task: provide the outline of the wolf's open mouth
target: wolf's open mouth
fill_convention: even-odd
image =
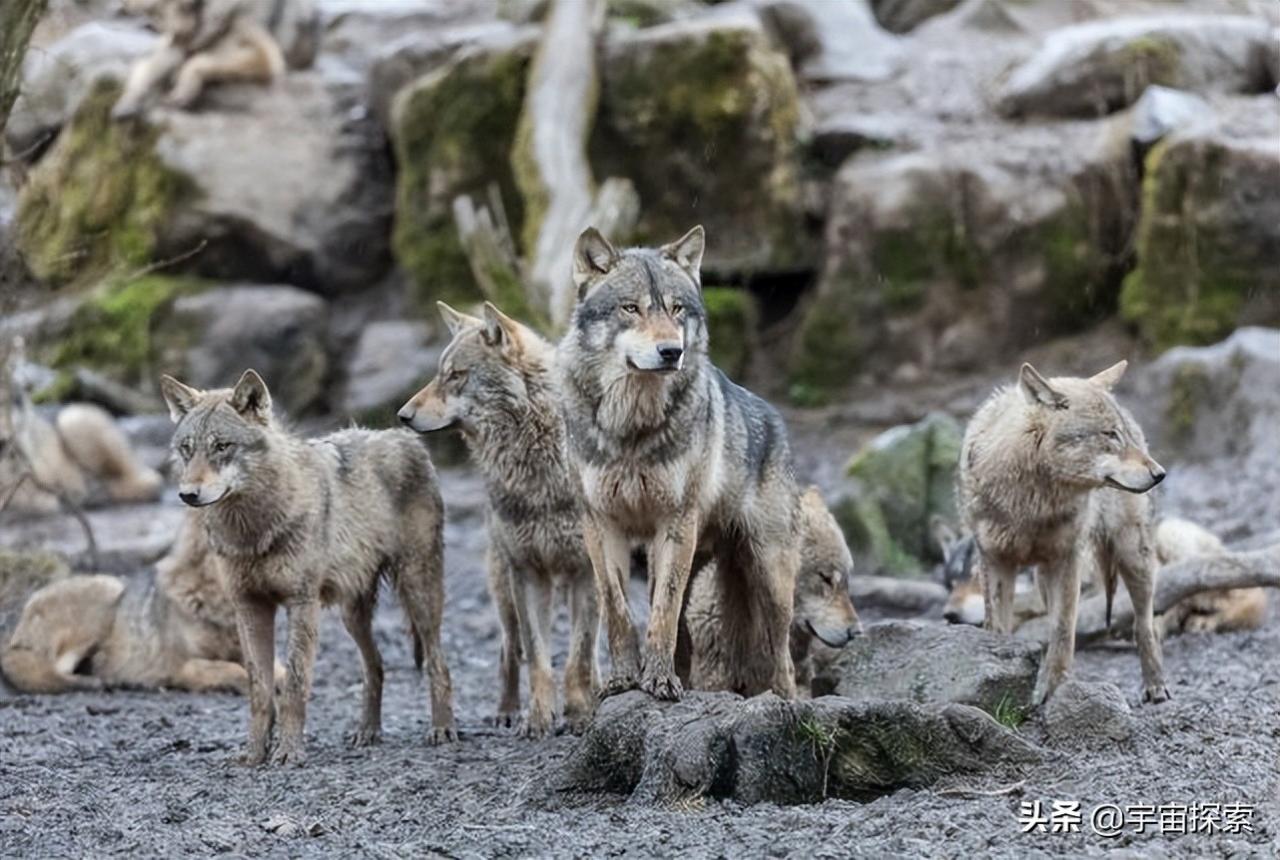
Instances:
[[[1154,486],[1154,482],[1152,485],[1142,489],[1137,489],[1126,485],[1116,480],[1110,476],[1106,476],[1105,483],[1110,487],[1134,494],[1141,494],[1146,492]]]
[[[820,632],[810,620],[806,619],[805,624],[809,631],[813,635],[829,647],[838,649],[843,647],[848,644],[852,637],[846,632],[843,640],[837,643],[830,640]]]

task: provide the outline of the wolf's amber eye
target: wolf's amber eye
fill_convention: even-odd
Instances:
[[[684,310],[684,307],[681,303],[677,302],[672,304],[671,309],[671,313],[677,315],[682,314]]]
[[[213,445],[214,452],[223,453],[229,450],[233,447],[233,443],[225,440],[215,441]]]
[[[188,461],[192,455],[192,445],[188,442],[183,442],[178,448],[178,452],[181,458]]]
[[[1104,431],[1103,435],[1109,440],[1117,443],[1121,441],[1121,436],[1117,431],[1113,430]]]
[[[628,314],[638,315],[640,312],[639,306],[633,303],[628,303],[621,306],[622,311]]]
[[[462,370],[453,370],[447,375],[446,380],[451,383],[459,382],[464,379],[466,375],[466,371]]]

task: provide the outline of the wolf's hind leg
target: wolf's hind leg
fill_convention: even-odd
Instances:
[[[350,738],[351,745],[359,747],[375,744],[380,741],[382,697],[384,674],[382,659],[373,636],[372,623],[376,593],[376,589],[373,594],[343,608],[342,616],[345,627],[355,642],[361,654],[364,678],[361,723]]]
[[[1155,703],[1166,701],[1169,697],[1163,671],[1161,646],[1156,633],[1153,615],[1154,593],[1154,564],[1149,552],[1142,552],[1140,547],[1123,550],[1116,559],[1119,574],[1130,596],[1134,611],[1134,633],[1140,660],[1143,679],[1143,701]]]
[[[767,689],[786,699],[795,698],[795,672],[790,648],[789,637],[793,614],[794,589],[800,563],[798,547],[791,545],[769,545],[754,553],[747,574],[762,641],[754,644],[759,654],[742,658],[761,662],[761,677],[740,679],[746,682],[745,694],[753,695]]]
[[[590,571],[581,571],[570,580],[568,590],[571,618],[571,639],[564,680],[565,717],[571,731],[578,733],[585,729],[594,711],[595,694],[599,687],[599,672],[596,658],[599,615],[594,587]]]
[[[193,692],[228,691],[237,692],[243,695],[248,691],[249,677],[245,667],[238,663],[227,661],[193,658],[185,661],[168,683],[177,688]]]
[[[507,566],[491,549],[487,555],[488,581],[490,593],[497,609],[502,635],[499,675],[500,699],[494,722],[499,727],[513,727],[518,723],[521,705],[520,696],[520,668],[523,657],[521,624],[516,610],[510,571]]]
[[[555,683],[550,654],[551,615],[554,590],[549,579],[528,570],[512,572],[516,593],[516,606],[522,631],[524,631],[530,688],[529,710],[521,731],[526,737],[541,738],[549,734],[554,727],[555,707]]]
[[[443,653],[441,634],[444,594],[444,559],[443,536],[439,516],[433,512],[427,540],[418,548],[395,579],[402,606],[409,617],[410,625],[421,649],[430,690],[432,729],[428,739],[432,745],[458,739],[453,713],[451,677]]]

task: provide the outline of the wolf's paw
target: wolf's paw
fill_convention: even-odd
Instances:
[[[519,711],[501,710],[487,720],[493,726],[499,728],[512,728],[520,725],[520,715]]]
[[[678,701],[682,698],[683,692],[682,684],[676,673],[669,671],[658,671],[650,672],[646,670],[640,685],[641,689],[655,699],[671,701]]]
[[[1191,633],[1212,633],[1217,631],[1217,625],[1215,617],[1211,615],[1193,615],[1185,622],[1185,631]]]
[[[1157,684],[1144,686],[1143,699],[1144,703],[1158,704],[1170,700],[1170,695],[1167,688],[1164,684]]]
[[[366,747],[375,745],[381,742],[380,728],[369,726],[362,726],[349,734],[348,739],[349,745],[355,748]]]
[[[1032,706],[1037,707],[1043,706],[1047,700],[1049,695],[1048,683],[1042,679],[1037,681],[1032,695],[1031,702]]]
[[[635,677],[628,674],[616,674],[607,679],[598,692],[598,698],[601,700],[636,689],[640,686]]]
[[[553,734],[554,722],[550,714],[531,714],[520,724],[520,736],[534,740],[540,740]]]
[[[265,748],[258,749],[252,748],[244,751],[232,757],[231,762],[237,766],[246,767],[257,767],[262,765],[267,761],[268,754]]]
[[[271,756],[271,765],[279,767],[300,767],[305,764],[306,754],[303,745],[300,741],[282,741]]]
[[[564,717],[565,727],[570,734],[581,735],[590,727],[594,716],[594,709],[587,704],[576,706],[566,706]]]
[[[458,736],[456,728],[452,724],[442,727],[440,726],[434,727],[428,737],[428,743],[433,746],[437,746],[447,743],[458,741]]]

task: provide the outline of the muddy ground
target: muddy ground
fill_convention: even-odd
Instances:
[[[712,801],[695,808],[657,809],[609,796],[565,796],[554,789],[559,767],[576,741],[568,735],[533,743],[485,725],[494,707],[498,628],[483,582],[483,491],[469,470],[449,467],[441,473],[449,511],[444,639],[453,676],[462,741],[439,749],[426,746],[426,699],[393,598],[387,596],[377,618],[377,637],[387,662],[383,744],[370,750],[349,750],[342,739],[357,717],[360,675],[355,648],[331,614],[325,620],[308,726],[309,762],[302,770],[245,769],[230,762],[243,742],[246,706],[238,696],[132,692],[33,697],[0,688],[0,857],[114,855],[373,856],[803,856],[834,857],[1089,856],[1126,848],[1134,856],[1275,856],[1280,847],[1275,781],[1280,733],[1280,624],[1274,617],[1257,633],[1182,636],[1164,645],[1172,702],[1139,707],[1139,664],[1131,648],[1093,650],[1078,656],[1078,676],[1114,682],[1129,697],[1140,727],[1134,743],[1089,749],[1046,741],[1034,716],[1019,731],[1051,750],[1045,762],[1022,772],[953,777],[929,790],[904,790],[865,804],[833,800],[807,807],[744,807]],[[1099,804],[1256,804],[1249,833],[1160,835],[1158,826],[1108,839],[1089,832],[1088,812]],[[181,510],[171,503],[94,513],[103,552],[163,544]],[[1274,475],[1225,489],[1232,476],[1221,474],[1182,485],[1172,477],[1163,490],[1165,508],[1185,512],[1205,493],[1227,499],[1202,518],[1209,527],[1237,521],[1251,494],[1277,492]],[[831,418],[793,416],[803,477],[829,482],[848,445],[832,437]],[[1077,800],[1086,814],[1081,834],[1021,833],[1020,804]],[[0,527],[0,543],[79,548],[79,533],[67,517]],[[1242,543],[1259,543],[1276,524],[1256,523]],[[561,618],[556,666],[563,664],[566,626]]]

